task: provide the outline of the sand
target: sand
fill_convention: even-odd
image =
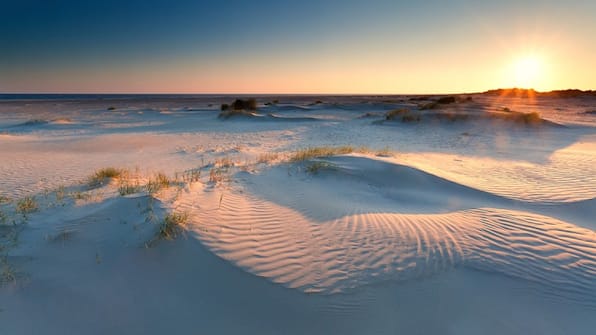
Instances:
[[[257,114],[218,119],[220,103],[229,103],[234,97],[216,96],[65,100],[0,101],[0,334],[122,333],[133,334],[193,333],[220,334],[252,333],[265,334],[393,334],[397,333],[488,334],[591,334],[596,323],[596,118],[588,112],[596,105],[594,98],[510,98],[476,95],[472,99],[420,112],[420,101],[404,96],[372,97],[322,97],[304,96],[260,97]],[[341,154],[296,161],[292,158],[297,149],[352,146]],[[505,108],[523,113],[538,112],[542,120],[534,125],[490,117],[490,113],[508,113]],[[175,239],[159,238],[164,219],[173,212],[185,217]],[[89,176],[105,166],[126,170],[122,176],[90,185]],[[402,107],[422,116],[419,121],[385,120],[385,113]],[[170,179],[169,185],[145,187],[160,171]],[[21,207],[28,196],[37,207],[28,212]],[[446,119],[441,115],[466,115]]]

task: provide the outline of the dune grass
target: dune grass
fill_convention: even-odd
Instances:
[[[228,179],[230,177],[225,173],[229,170],[227,168],[219,167],[214,167],[210,170],[209,177],[209,182],[212,183],[216,184],[224,181]]]
[[[105,179],[110,179],[119,178],[123,173],[122,169],[117,169],[112,167],[108,167],[95,171],[88,179],[88,185],[93,187],[101,185],[107,180]]]
[[[257,161],[258,164],[267,163],[269,163],[278,159],[280,155],[276,152],[272,152],[268,153],[263,153],[258,156]]]
[[[345,154],[354,153],[354,152],[365,153],[370,152],[370,150],[364,147],[342,146],[333,147],[329,146],[324,146],[320,147],[312,147],[298,150],[291,155],[289,159],[290,162],[298,162],[307,160],[315,158],[326,157]]]
[[[181,175],[181,180],[186,183],[193,183],[199,181],[200,181],[201,174],[201,170],[199,169],[192,169],[190,170],[184,171]],[[178,174],[175,179],[178,180]]]
[[[214,164],[216,167],[223,168],[229,168],[234,166],[234,163],[232,159],[228,157],[223,157],[216,159],[216,160]]]
[[[119,194],[122,196],[138,193],[142,191],[144,189],[137,183],[132,183],[128,181],[123,181],[123,182],[119,184],[118,189]]]
[[[32,213],[38,210],[38,205],[34,197],[29,196],[24,198],[23,198],[18,201],[15,208],[16,212],[24,215]]]
[[[188,213],[184,212],[172,212],[167,214],[160,226],[159,230],[158,235],[160,239],[165,239],[170,240],[176,238],[183,231],[184,227],[188,222],[189,217]]]
[[[149,194],[153,194],[163,189],[169,188],[172,183],[172,182],[165,174],[160,172],[155,175],[151,178],[149,180],[146,186],[147,191]]]

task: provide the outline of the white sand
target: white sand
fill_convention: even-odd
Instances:
[[[133,334],[189,333],[222,334],[325,334],[334,333],[357,334],[433,333],[448,334],[592,334],[596,321],[596,116],[584,112],[596,106],[594,99],[523,99],[474,96],[474,102],[454,105],[442,110],[477,115],[504,107],[523,112],[537,111],[556,124],[526,126],[509,122],[478,119],[451,122],[427,118],[418,123],[382,122],[384,112],[399,107],[417,109],[406,97],[302,97],[261,98],[262,102],[280,98],[282,104],[259,107],[263,117],[218,119],[218,105],[233,98],[216,98],[95,101],[0,102],[0,197],[3,222],[0,226],[0,334],[126,333]],[[94,170],[110,166],[130,169],[141,183],[160,170],[172,178],[190,169],[201,170],[200,181],[180,182],[151,196],[144,191],[120,197],[117,180],[90,190],[84,181]],[[297,148],[362,144],[374,150],[292,163],[284,160]],[[154,240],[160,224],[168,211],[190,215],[183,236],[173,240]],[[19,198],[33,195],[40,208],[24,217],[14,211]],[[209,173],[228,160],[235,166],[223,170],[221,183],[209,182]],[[257,164],[260,156],[274,151],[281,155]],[[307,171],[314,163],[321,167],[315,174]]]

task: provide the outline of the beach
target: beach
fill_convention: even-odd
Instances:
[[[211,334],[396,334],[591,334],[596,326],[596,116],[595,96],[554,97],[548,96],[521,97],[486,94],[465,94],[448,96],[430,95],[259,95],[255,96],[205,95],[16,96],[0,100],[0,334],[126,333],[131,334],[194,333]],[[222,104],[255,97],[256,108],[222,110]]]

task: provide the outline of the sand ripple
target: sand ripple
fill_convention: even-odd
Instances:
[[[596,233],[550,217],[518,211],[489,208],[463,210],[445,214],[364,213],[348,215],[324,222],[317,222],[294,210],[246,193],[225,193],[218,208],[199,208],[192,203],[218,203],[212,199],[222,196],[215,192],[190,193],[182,197],[180,206],[193,211],[193,229],[206,244],[218,255],[253,273],[279,283],[308,292],[334,293],[385,281],[403,281],[427,277],[462,266],[485,271],[495,272],[540,283],[570,299],[596,304]]]

